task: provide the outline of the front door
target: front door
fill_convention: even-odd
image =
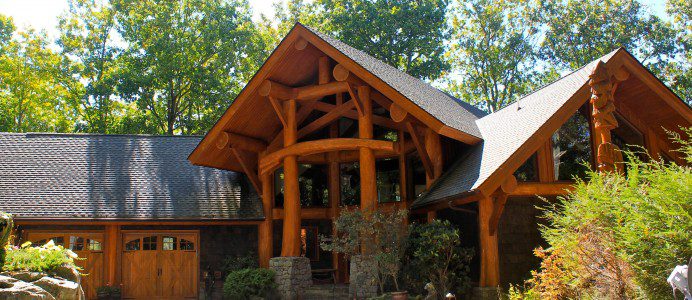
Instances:
[[[197,232],[141,232],[137,233],[124,233],[123,238],[122,273],[123,297],[129,299],[180,299],[197,298],[197,288],[196,284],[197,278],[198,254],[197,250],[198,244]]]

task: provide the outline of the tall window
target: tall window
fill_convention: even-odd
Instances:
[[[644,155],[644,138],[643,134],[627,121],[618,114],[615,114],[616,118],[618,122],[618,126],[611,131],[612,141],[619,148],[624,151],[630,151],[637,155],[641,159],[645,159],[647,155]],[[626,162],[628,160],[628,156],[623,153],[623,158]]]
[[[400,185],[400,181],[399,160],[396,158],[391,158],[387,159],[376,160],[377,186],[378,199],[380,203],[390,202],[397,202],[401,200]]]
[[[299,178],[298,176],[301,207],[327,206],[329,204],[328,187],[328,169],[326,165],[313,165],[301,164],[299,167]],[[284,199],[284,177],[283,168],[275,170],[275,178],[274,182],[275,186],[275,206],[279,207],[283,207]]]
[[[535,153],[526,161],[515,171],[514,175],[518,181],[538,181],[537,153]]]
[[[589,110],[586,103],[559,129],[552,135],[552,150],[554,165],[554,172],[555,180],[571,180],[575,177],[584,178],[588,169],[588,165],[592,163],[592,154],[589,114]]]
[[[360,177],[359,162],[352,162],[350,163],[344,163],[340,164],[340,193],[342,205],[350,206],[353,205],[360,205]]]
[[[421,160],[417,154],[415,154],[409,157],[409,163],[410,169],[409,176],[410,176],[407,180],[409,187],[409,195],[413,195],[413,198],[417,197],[426,190],[426,174],[424,166]]]

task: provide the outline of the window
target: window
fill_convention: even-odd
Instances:
[[[135,251],[140,250],[140,239],[137,239],[129,241],[125,244],[125,250],[128,251]]]
[[[424,166],[417,154],[409,157],[410,173],[410,179],[406,181],[410,183],[410,191],[414,197],[417,197],[427,189],[426,182],[427,178]]]
[[[627,121],[618,114],[614,114],[619,126],[611,130],[612,142],[620,149],[624,151],[630,151],[636,154],[639,158],[643,160],[647,158],[644,152],[644,138],[643,134]],[[628,156],[623,153],[623,158],[626,162],[628,160]]]
[[[189,251],[194,250],[194,244],[192,241],[185,239],[181,238],[180,241],[180,250]]]
[[[176,237],[164,236],[162,239],[162,250],[166,251],[177,250],[177,239]]]
[[[378,201],[382,203],[401,201],[400,192],[400,181],[399,160],[396,158],[392,158],[388,159],[376,160],[377,184]]]
[[[359,162],[353,162],[351,163],[346,163],[340,164],[340,187],[341,199],[342,205],[351,206],[360,204],[360,177]]]
[[[552,135],[552,150],[554,165],[554,175],[555,180],[573,180],[574,177],[584,178],[592,161],[590,126],[588,115],[589,110],[587,105],[584,105],[559,129]]]
[[[319,250],[320,252],[318,237],[318,231],[317,227],[302,227],[301,230],[301,256],[310,258],[311,261],[319,261]]]
[[[299,167],[299,187],[301,206],[305,207],[326,206],[329,204],[328,188],[328,169],[327,165],[313,165],[301,164]],[[274,186],[275,196],[274,194],[275,207],[283,207],[284,201],[284,177],[283,168],[275,170]]]
[[[88,239],[88,250],[93,251],[102,251],[102,246],[101,242],[97,241],[93,239]]]
[[[70,242],[69,245],[69,249],[75,251],[80,251],[84,250],[84,239],[81,237],[74,236],[70,236],[69,238]]]
[[[143,238],[142,247],[143,250],[156,250],[157,248],[157,236],[152,236],[148,237],[145,237]]]
[[[514,175],[518,181],[538,181],[537,153],[535,153],[526,161],[515,171]]]

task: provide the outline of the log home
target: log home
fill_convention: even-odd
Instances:
[[[493,287],[520,282],[537,263],[531,251],[542,243],[537,228],[537,196],[554,197],[568,192],[572,178],[584,175],[583,161],[604,172],[620,168],[623,158],[618,150],[635,145],[646,148],[655,159],[683,162],[664,132],[692,124],[692,109],[624,49],[618,49],[489,115],[348,45],[297,23],[205,137],[36,134],[0,134],[0,209],[15,214],[20,239],[40,242],[51,238],[87,257],[82,263],[90,274],[84,286],[92,298],[96,287],[108,283],[124,286],[124,298],[198,298],[205,276],[218,276],[224,256],[255,251],[262,267],[269,267],[271,258],[306,257],[312,269],[335,269],[337,281],[348,282],[347,264],[340,256],[320,250],[317,235],[331,233],[331,221],[345,207],[411,210],[410,221],[424,222],[437,218],[449,219],[461,227],[463,243],[478,250],[471,274],[477,287]]]

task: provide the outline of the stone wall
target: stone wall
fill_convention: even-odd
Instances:
[[[539,246],[546,246],[545,241],[541,236],[539,230],[539,224],[544,221],[540,218],[541,212],[536,206],[544,206],[545,202],[536,197],[510,197],[507,202],[499,225],[499,233],[498,240],[500,256],[500,278],[502,286],[506,288],[511,284],[522,284],[524,280],[530,277],[530,271],[538,268],[540,263],[539,259],[533,255],[533,250]]]
[[[275,257],[270,259],[270,268],[276,272],[275,276],[275,280],[279,294],[281,295],[281,299],[290,300],[297,299],[301,299],[306,289],[312,286],[312,278],[310,264],[310,260],[305,257]]]

